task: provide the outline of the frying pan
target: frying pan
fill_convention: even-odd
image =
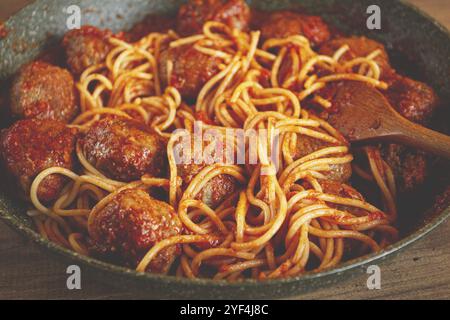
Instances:
[[[450,215],[450,208],[432,209],[435,194],[423,194],[404,219],[408,221],[402,229],[402,239],[384,250],[344,263],[333,269],[318,273],[310,273],[294,278],[260,282],[250,280],[240,283],[217,282],[209,280],[191,280],[151,274],[139,274],[131,270],[79,255],[47,241],[34,231],[30,220],[25,216],[26,204],[16,198],[13,191],[9,190],[6,178],[0,172],[0,217],[13,228],[60,258],[71,261],[92,273],[100,280],[120,286],[145,292],[151,298],[189,298],[238,299],[279,298],[297,295],[325,286],[329,287],[346,277],[363,273],[368,265],[376,263],[410,244],[430,232]],[[405,71],[432,85],[445,103],[450,99],[450,37],[448,31],[430,17],[404,2],[389,0],[321,0],[287,1],[262,0],[249,2],[254,8],[270,10],[290,8],[301,9],[313,14],[319,14],[332,25],[349,34],[364,34],[384,43],[398,64],[409,66]],[[175,12],[182,1],[168,0],[36,0],[6,22],[7,36],[0,40],[0,83],[9,79],[21,65],[33,59],[43,50],[60,39],[67,30],[66,24],[67,14],[65,10],[71,5],[79,5],[82,13],[82,24],[89,24],[118,31],[129,29],[148,14]],[[376,3],[381,9],[382,30],[369,31],[366,27],[367,7]],[[430,185],[436,184],[436,178],[431,177]],[[446,117],[444,122],[449,126],[450,122]]]

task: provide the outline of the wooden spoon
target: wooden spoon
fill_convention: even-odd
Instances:
[[[446,135],[436,132],[414,123],[401,116],[390,104],[383,94],[373,87],[363,82],[347,81],[340,85],[333,102],[337,112],[330,115],[329,122],[345,136],[352,143],[387,141],[407,145],[445,158],[450,159],[450,137]]]

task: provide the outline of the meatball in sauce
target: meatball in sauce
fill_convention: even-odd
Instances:
[[[396,144],[383,144],[381,147],[381,155],[382,157],[393,171],[398,189],[401,194],[409,194],[415,191],[424,184],[429,173],[429,157],[424,152],[400,145]]]
[[[21,68],[13,81],[10,98],[11,114],[18,119],[28,119],[33,118],[55,120],[66,122],[71,121],[79,112],[78,102],[77,101],[73,76],[66,70],[41,61],[37,61],[28,64]]]
[[[355,189],[350,185],[335,181],[331,180],[321,180],[320,183],[324,193],[344,198],[353,199],[363,201],[365,201],[364,197]],[[339,210],[344,211],[352,213],[356,215],[362,215],[368,212],[364,210],[359,208],[341,205],[331,205]]]
[[[234,177],[224,174],[215,177],[206,183],[196,198],[212,208],[216,208],[234,192],[238,189],[238,183]],[[183,188],[187,188],[192,181],[201,171],[207,167],[207,163],[204,161],[199,161],[194,158],[194,142],[191,146],[192,149],[190,153],[191,158],[177,165],[177,172],[179,177],[181,177],[183,184]],[[219,159],[219,155],[215,153],[216,148],[213,148],[207,156],[214,160],[214,163],[223,163],[223,159]],[[181,148],[182,153],[181,156],[185,156],[183,150],[184,145],[179,145],[176,143],[173,149],[177,149]],[[207,154],[205,140],[203,140],[204,144],[203,146],[205,154]]]
[[[358,57],[366,57],[374,52],[374,51],[379,50],[378,55],[373,59],[381,67],[381,76],[382,78],[389,75],[394,72],[390,65],[389,57],[383,44],[365,37],[355,37],[333,39],[323,44],[319,49],[319,53],[324,55],[333,56],[335,52],[345,45],[349,47],[347,51],[341,58],[341,62],[347,62]]]
[[[122,181],[129,182],[142,179],[140,178],[146,174],[156,177],[160,177],[165,173],[167,157],[166,156],[166,142],[158,134],[154,132],[147,126],[137,121],[125,118],[109,116],[93,124],[85,135],[80,141],[83,152],[87,160],[94,166],[110,178]]]
[[[406,77],[395,74],[387,81],[391,84],[388,89],[384,94],[392,106],[403,116],[409,120],[424,125],[428,124],[438,107],[440,102],[438,96],[432,88],[426,84]]]
[[[186,45],[181,47],[169,48],[162,51],[159,62],[160,78],[164,86],[173,86],[179,91],[183,98],[191,101],[195,100],[203,87],[213,76],[219,72],[219,65],[221,60],[217,58],[200,52],[190,45]]]
[[[65,50],[67,62],[70,68],[71,72],[78,76],[80,76],[87,68],[104,62],[105,59],[112,47],[107,39],[113,35],[111,31],[107,30],[101,30],[92,26],[83,26],[79,29],[75,29],[68,32],[64,37],[62,44]]]
[[[250,9],[244,0],[190,0],[186,4],[181,6],[178,14],[177,25],[177,32],[184,36],[201,33],[202,32],[204,23],[211,21],[221,22],[233,28],[244,30],[248,29],[251,14]]]
[[[97,255],[124,263],[128,266],[135,268],[148,251],[157,243],[165,239],[182,234],[182,224],[173,208],[166,203],[153,199],[146,191],[139,189],[127,189],[120,192],[112,198],[105,207],[96,212],[89,222],[89,231],[93,244],[92,251]],[[146,271],[157,273],[167,273],[175,259],[180,253],[180,249],[177,245],[163,249],[148,266]]]
[[[290,36],[301,35],[310,40],[313,46],[319,45],[329,40],[331,36],[330,31],[326,23],[319,16],[311,16],[288,11],[279,11],[271,14],[268,17],[261,27],[261,35],[264,40],[272,38],[285,38]]]
[[[52,120],[28,119],[30,120],[22,120],[16,123],[10,128],[2,132],[0,140],[0,147],[1,155],[4,165],[7,170],[15,179],[21,190],[24,197],[28,198],[31,185],[35,177],[44,170],[53,167],[60,167],[72,170],[76,167],[75,146],[77,134],[77,130],[68,128],[64,123]],[[50,175],[42,181],[37,192],[39,200],[45,202],[50,202],[56,199],[67,180],[59,175]]]
[[[336,146],[332,144],[306,135],[302,135],[297,137],[297,143],[295,151],[292,156],[295,161],[309,155],[310,154],[315,152],[326,148]],[[345,163],[347,164],[330,165],[330,171],[324,173],[327,179],[334,181],[341,182],[347,182],[351,178],[352,172],[351,163]]]

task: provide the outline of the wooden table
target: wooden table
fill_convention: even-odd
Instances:
[[[342,282],[330,288],[326,288],[298,298],[309,299],[450,299],[450,244],[450,221],[447,221],[428,236],[402,251],[399,255],[380,264],[382,275],[382,290],[368,290],[366,285],[367,277],[363,276]],[[67,266],[23,239],[16,234],[0,221],[0,299],[133,299],[140,298],[139,294],[100,283],[88,275],[83,274],[82,291],[70,291],[66,289],[66,270]],[[450,4],[448,0],[410,0],[415,4],[434,16],[450,29]],[[24,4],[28,0],[0,0],[0,20],[5,18]]]

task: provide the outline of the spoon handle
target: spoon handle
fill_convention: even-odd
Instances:
[[[408,121],[402,121],[403,123],[402,127],[401,134],[396,137],[397,142],[405,144],[422,150],[443,158],[450,159],[450,136],[445,135]]]

